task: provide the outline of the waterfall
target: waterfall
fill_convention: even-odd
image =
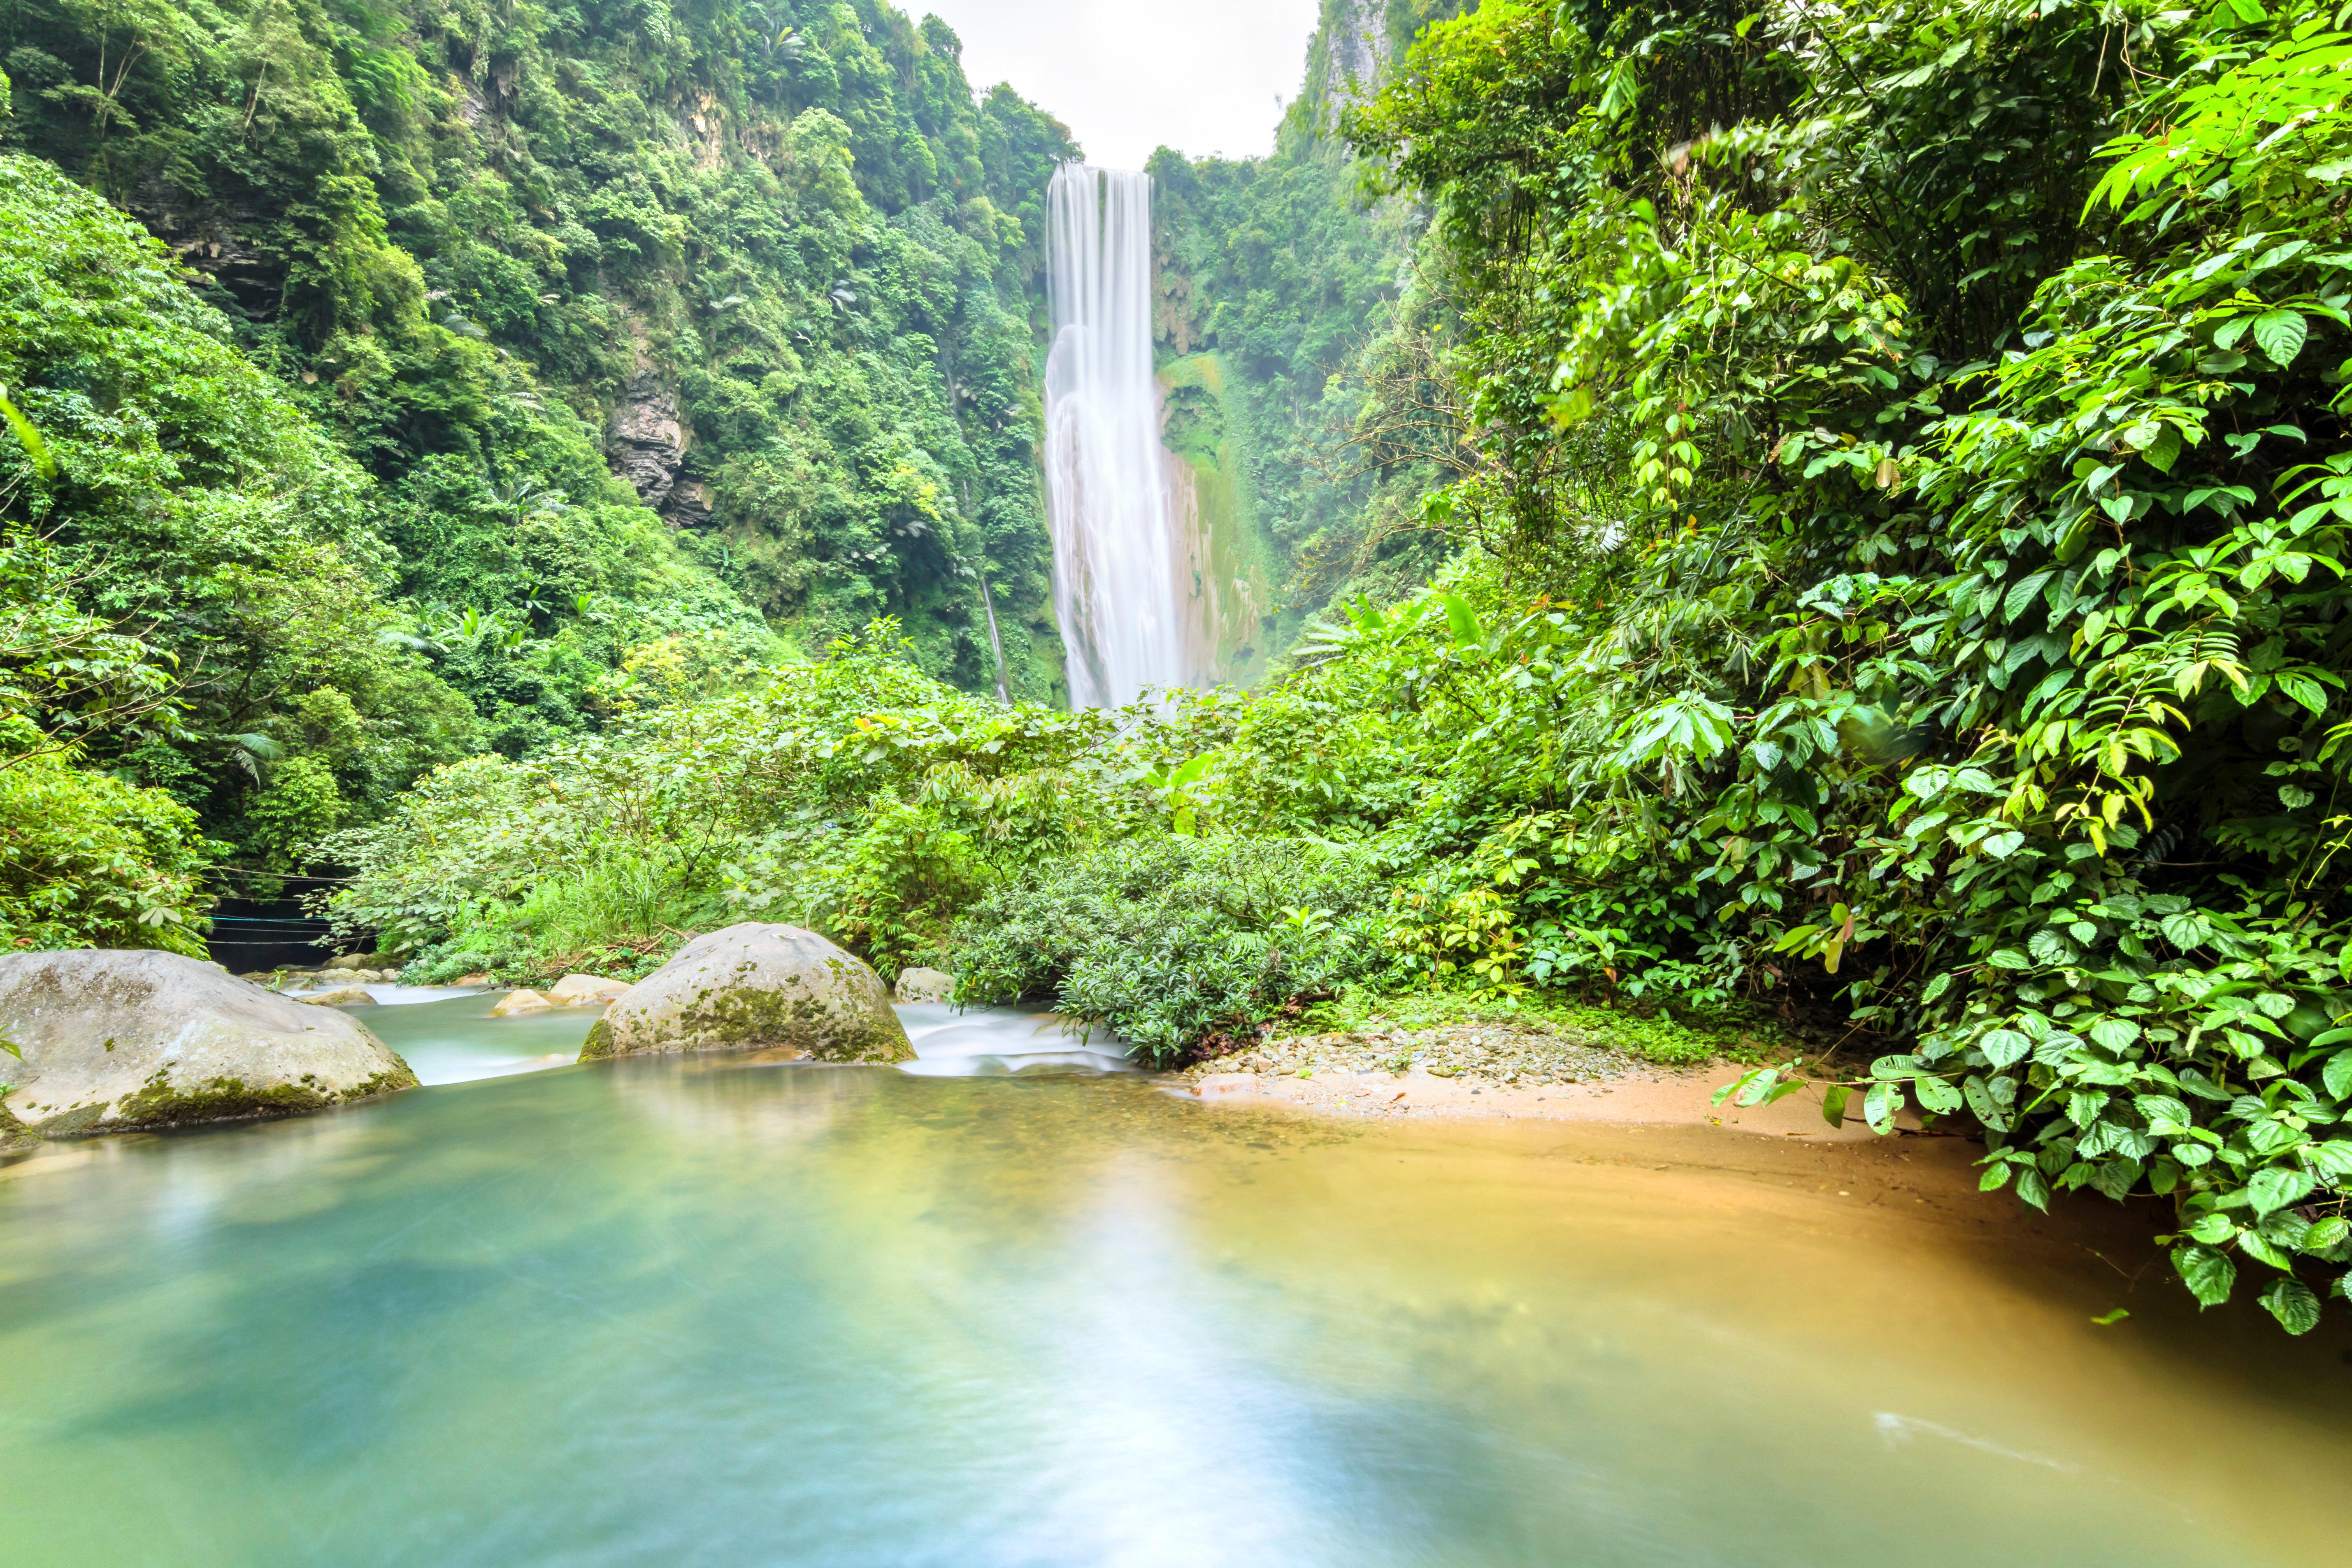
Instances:
[[[1050,180],[1049,291],[1055,336],[1046,367],[1046,468],[1055,611],[1065,641],[1072,706],[1116,707],[1136,700],[1145,684],[1181,685],[1191,676],[1176,566],[1181,545],[1173,527],[1151,353],[1150,175],[1066,163]]]

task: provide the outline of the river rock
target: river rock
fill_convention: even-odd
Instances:
[[[330,960],[320,967],[324,971],[356,971],[370,968],[371,955],[355,953],[339,956]]]
[[[630,989],[629,983],[583,973],[572,973],[565,976],[550,988],[546,997],[556,1005],[570,1006],[604,1005],[615,1000]]]
[[[548,997],[536,990],[524,988],[510,992],[491,1008],[489,1016],[497,1019],[549,1008],[554,1005]]]
[[[0,1100],[0,1111],[43,1136],[104,1133],[182,1123],[273,1115],[324,1108],[415,1086],[417,1079],[404,1060],[350,1015],[286,998],[196,959],[163,952],[81,950],[0,955],[0,1034],[22,1051],[22,1060],[0,1058],[0,1080],[14,1085]]]
[[[306,994],[297,999],[303,1003],[313,1005],[332,1006],[357,1005],[372,1005],[374,999],[364,987],[358,985],[347,985],[326,991]]]
[[[593,1027],[579,1059],[655,1052],[765,1048],[824,1061],[890,1063],[911,1059],[915,1054],[877,974],[864,963],[813,931],[789,925],[746,922],[695,938],[656,973],[635,985]]]
[[[946,1003],[952,999],[956,984],[955,976],[937,969],[917,967],[902,970],[898,974],[894,992],[894,1000],[900,1004]]]

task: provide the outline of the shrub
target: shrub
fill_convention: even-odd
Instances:
[[[204,957],[201,872],[215,848],[201,837],[194,813],[161,791],[127,784],[106,773],[78,768],[63,755],[51,752],[20,757],[0,769],[0,943],[12,950],[98,947],[153,948]]]
[[[1024,879],[1002,885],[959,921],[950,960],[960,972],[960,999],[980,1003],[1045,998],[1074,1019],[1105,1023],[1157,1065],[1170,1065],[1193,1051],[1214,1052],[1296,1002],[1335,993],[1343,983],[1381,975],[1390,964],[1381,939],[1387,885],[1377,855],[1368,847],[1300,837],[1198,838],[1172,835],[1135,838],[1071,856]]]

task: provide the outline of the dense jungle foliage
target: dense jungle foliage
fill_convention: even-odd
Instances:
[[[1050,700],[1061,682],[1038,475],[1034,307],[1046,174],[1073,150],[1064,129],[1004,89],[974,98],[952,33],[877,3],[490,5],[263,0],[190,6],[131,0],[29,0],[0,16],[9,106],[0,172],[0,383],[54,457],[55,480],[37,479],[18,443],[0,457],[10,524],[58,555],[74,605],[143,642],[182,684],[177,721],[84,736],[80,753],[127,784],[167,791],[265,891],[322,832],[373,817],[425,766],[484,752],[520,756],[601,729],[631,710],[730,688],[880,613],[901,616],[923,668],[966,687],[1008,687]]]
[[[1451,710],[1462,747],[1420,806],[1433,940],[1536,981],[1584,972],[1689,997],[1734,991],[1828,1009],[1874,1061],[1828,1092],[1831,1116],[1970,1115],[1990,1134],[1987,1179],[2038,1206],[2068,1189],[2167,1196],[2179,1215],[2176,1266],[2201,1301],[2227,1298],[2243,1263],[2264,1306],[2300,1332],[2352,1257],[2352,928],[2346,921],[2346,527],[2352,520],[2347,408],[2352,48],[2342,13],[2239,0],[2203,11],[2024,1],[1952,7],[1889,4],[1798,10],[1495,5],[1430,29],[1394,83],[1347,122],[1400,186],[1429,196],[1461,312],[1449,365],[1468,391],[1483,469],[1431,503],[1482,544],[1490,618],[1363,609],[1302,687],[1367,678],[1416,729]],[[1793,1087],[1768,1068],[1741,1085],[1748,1102]]]

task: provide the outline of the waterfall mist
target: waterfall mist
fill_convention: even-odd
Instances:
[[[1177,584],[1180,542],[1173,525],[1151,353],[1150,175],[1068,163],[1057,169],[1050,184],[1049,291],[1055,336],[1046,367],[1046,468],[1055,611],[1066,645],[1072,706],[1115,707],[1136,700],[1145,685],[1181,685],[1192,676]]]

